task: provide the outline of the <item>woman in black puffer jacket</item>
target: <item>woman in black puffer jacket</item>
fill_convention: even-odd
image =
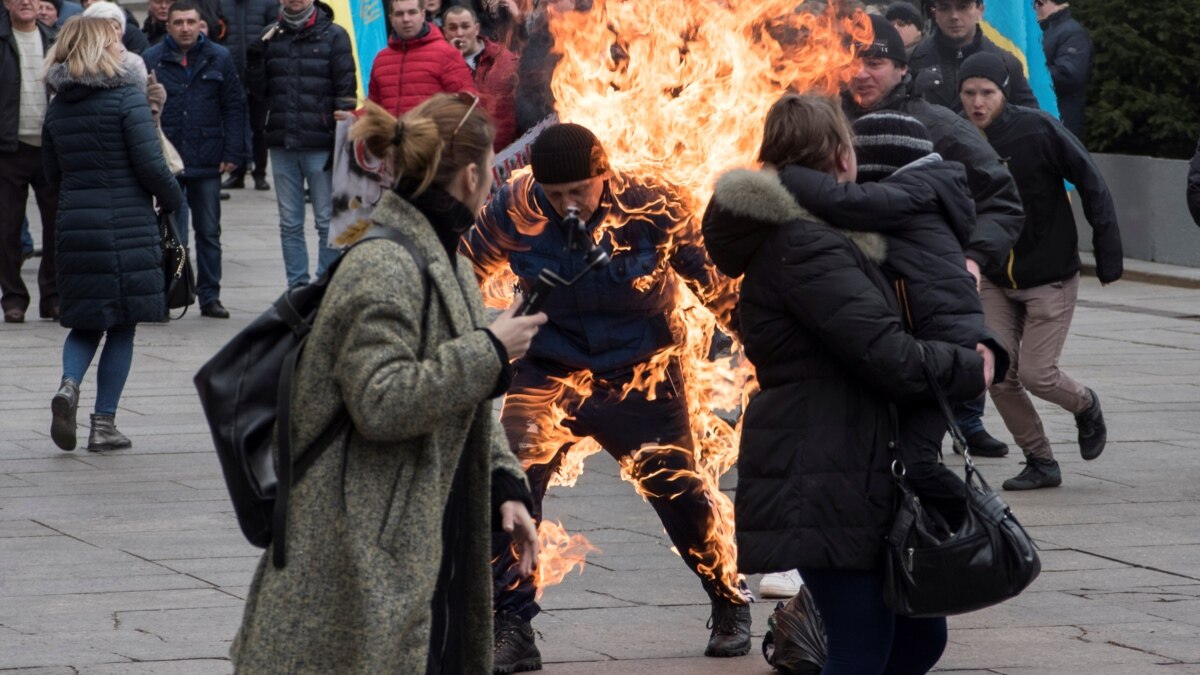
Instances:
[[[43,155],[48,179],[59,186],[59,205],[55,226],[57,276],[61,300],[61,325],[71,329],[63,348],[63,381],[52,401],[52,438],[61,449],[73,450],[77,442],[75,417],[81,381],[104,336],[105,344],[98,366],[96,403],[87,447],[91,452],[131,447],[130,441],[115,429],[114,415],[131,363],[136,323],[163,320],[166,314],[161,248],[153,198],[168,212],[180,208],[182,192],[165,163],[144,88],[144,82],[124,64],[124,48],[107,18],[74,17],[65,24],[47,61],[46,83],[57,94],[48,107],[43,129]]]
[[[924,673],[938,661],[946,641],[945,619],[910,620],[891,614],[882,601],[883,543],[894,509],[894,483],[889,468],[897,429],[896,404],[932,396],[922,365],[922,352],[950,398],[976,397],[990,380],[990,355],[942,342],[917,340],[905,332],[887,280],[860,247],[866,243],[862,235],[842,233],[803,210],[773,172],[733,171],[721,177],[703,223],[704,242],[719,270],[732,277],[744,276],[739,307],[741,331],[747,355],[756,368],[761,390],[747,404],[741,441],[735,511],[739,570],[748,573],[800,570],[826,623],[830,655],[823,674]],[[814,154],[812,166],[852,181],[856,169],[848,122],[826,99],[792,96],[772,107],[762,150],[797,135]]]

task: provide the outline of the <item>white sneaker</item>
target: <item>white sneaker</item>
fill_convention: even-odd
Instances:
[[[785,572],[765,574],[761,579],[759,585],[759,595],[763,598],[790,598],[798,594],[802,583],[801,577],[797,569]]]

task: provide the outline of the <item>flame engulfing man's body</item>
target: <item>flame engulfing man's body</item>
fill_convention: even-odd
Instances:
[[[483,212],[461,246],[482,280],[513,275],[526,292],[544,270],[578,283],[553,290],[542,307],[549,318],[516,368],[500,420],[530,479],[535,518],[541,519],[541,500],[553,479],[570,481],[579,473],[582,457],[603,448],[621,463],[622,470],[656,511],[676,548],[715,603],[727,608],[745,604],[732,555],[728,551],[727,515],[718,506],[719,492],[710,488],[699,468],[682,358],[687,328],[673,320],[686,298],[728,324],[735,300],[735,287],[714,270],[699,240],[697,222],[676,189],[661,182],[610,169],[600,142],[582,126],[566,124],[549,127],[531,146],[532,174],[526,173],[504,187]],[[514,573],[508,543],[496,538],[497,611],[527,620],[537,613],[535,583]],[[607,267],[579,276],[589,263],[571,243],[573,229],[566,214],[578,211],[589,238],[612,259]],[[695,339],[711,340],[712,331]],[[722,421],[726,437],[733,430]]]

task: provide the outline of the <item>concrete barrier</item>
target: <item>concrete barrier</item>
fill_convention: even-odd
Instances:
[[[1188,161],[1170,160],[1138,156],[1094,154],[1094,158],[1111,190],[1117,212],[1125,257],[1146,261],[1200,268],[1200,230],[1192,220],[1186,205],[1186,180]],[[1079,236],[1081,251],[1092,251],[1092,233],[1083,212],[1077,195],[1071,194]]]

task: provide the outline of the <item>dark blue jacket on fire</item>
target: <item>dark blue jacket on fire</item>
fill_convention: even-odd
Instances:
[[[598,242],[611,257],[610,265],[585,275],[574,287],[554,289],[543,308],[549,319],[534,338],[527,355],[575,370],[589,370],[601,378],[619,375],[676,342],[668,318],[676,303],[676,273],[695,289],[702,289],[701,300],[717,285],[718,273],[711,267],[699,237],[698,223],[667,186],[617,172],[607,182],[600,204],[586,226],[594,234],[603,227]],[[471,260],[481,281],[509,266],[525,290],[531,287],[541,270],[548,269],[569,280],[585,267],[582,251],[567,252],[566,229],[530,173],[504,186],[493,198],[464,239],[459,252]]]
[[[180,154],[185,166],[182,176],[190,178],[217,177],[222,161],[240,166],[244,161],[244,140],[246,133],[245,95],[229,51],[202,36],[185,57],[169,35],[163,41],[147,50],[143,56],[148,71],[154,73],[167,92],[167,99],[160,116],[161,128]]]

